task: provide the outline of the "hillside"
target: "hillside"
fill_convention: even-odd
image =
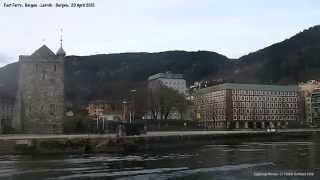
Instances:
[[[311,79],[320,79],[320,26],[314,26],[314,27],[307,29],[288,39],[242,57],[239,60],[239,65],[236,71],[236,76],[233,77],[235,81],[261,82],[264,83],[281,83],[279,84],[295,83]]]
[[[88,101],[98,99],[121,99],[128,95],[129,90],[133,88],[143,92],[146,86],[146,81],[149,76],[156,73],[168,71],[185,74],[186,80],[190,83],[196,80],[209,79],[223,79],[230,82],[264,83],[290,84],[311,79],[320,79],[320,26],[314,26],[288,39],[234,60],[229,59],[225,56],[213,52],[205,51],[190,52],[182,51],[171,51],[155,53],[133,53],[107,54],[87,56],[72,56],[66,57],[66,98],[70,103],[84,104]],[[0,89],[6,93],[14,95],[16,90],[16,81],[17,63],[12,63],[0,69]]]
[[[68,57],[66,61],[66,75],[67,97],[73,101],[84,100],[86,101],[94,99],[113,98],[121,98],[127,95],[130,89],[134,88],[137,89],[144,87],[147,79],[150,75],[161,72],[170,71],[177,73],[183,73],[188,81],[205,78],[213,74],[219,74],[221,70],[231,68],[231,62],[225,57],[216,53],[200,51],[201,52],[169,51],[170,52],[152,53],[128,53],[120,54],[98,55],[83,57],[78,56]]]
[[[171,71],[177,73],[183,73],[189,82],[199,79],[205,79],[222,74],[224,70],[232,68],[232,62],[226,57],[213,52],[203,51],[194,52],[178,51],[169,51],[157,53],[132,53],[110,54],[86,56],[72,56],[66,57],[66,66],[65,70],[66,74],[66,94],[67,100],[76,103],[84,103],[91,100],[100,99],[109,99],[113,98],[120,99],[128,95],[129,90],[133,88],[137,89],[141,89],[145,88],[147,78],[151,75],[160,72]],[[13,63],[0,69],[0,84],[4,84],[10,92],[15,92],[16,88],[16,80],[17,64]]]
[[[17,81],[18,77],[17,76],[17,72],[18,68],[17,63],[11,63],[13,64],[9,64],[1,68],[0,69],[0,94],[4,95],[8,95],[12,97],[14,97],[16,92]]]

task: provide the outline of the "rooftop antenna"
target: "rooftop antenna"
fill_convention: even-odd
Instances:
[[[61,35],[60,33],[60,47],[57,52],[56,55],[64,57],[66,54],[64,50],[63,49],[63,30],[61,27],[60,31]]]
[[[60,45],[62,49],[63,39],[63,29],[61,27],[60,32]]]

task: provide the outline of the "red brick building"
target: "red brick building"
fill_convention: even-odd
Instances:
[[[194,96],[194,119],[199,121],[200,126],[211,129],[212,128],[226,128],[230,129],[237,128],[264,128],[271,127],[284,128],[291,122],[302,120],[303,110],[301,105],[302,99],[298,86],[294,85],[271,85],[249,84],[226,83],[197,90]]]

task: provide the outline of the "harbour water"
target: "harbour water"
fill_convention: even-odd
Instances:
[[[97,154],[75,155],[66,155],[28,156],[24,155],[14,156],[0,156],[0,179],[6,180],[10,179],[15,180],[36,180],[40,179],[53,180],[71,180],[75,179],[86,180],[114,179],[125,180],[131,179],[138,180],[156,180],[185,179],[189,180],[194,179],[208,180],[215,179],[231,180],[240,179],[257,179],[261,180],[268,179],[320,179],[320,141],[316,138],[312,139],[301,139],[276,141],[244,142],[240,142],[236,144],[209,144],[191,148],[165,149],[156,151],[140,152],[121,154]]]

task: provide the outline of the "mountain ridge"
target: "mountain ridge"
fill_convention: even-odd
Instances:
[[[146,87],[146,83],[148,76],[156,73],[168,71],[184,74],[186,79],[190,84],[195,81],[200,80],[222,80],[226,82],[277,84],[293,84],[310,79],[319,79],[320,75],[320,26],[318,25],[301,32],[285,40],[248,54],[236,59],[231,59],[224,55],[214,52],[202,50],[203,51],[194,51],[174,50],[159,52],[130,52],[111,54],[101,54],[86,56],[67,56],[65,66],[66,94],[67,100],[73,103],[77,102],[82,104],[92,100],[98,99],[121,98],[127,95],[131,88],[142,89]],[[17,63],[13,63],[0,68],[0,85],[3,84],[2,90],[14,96],[16,90],[17,72]]]

